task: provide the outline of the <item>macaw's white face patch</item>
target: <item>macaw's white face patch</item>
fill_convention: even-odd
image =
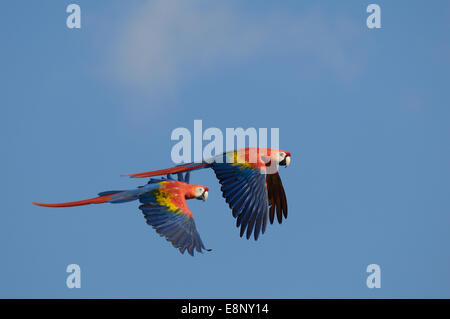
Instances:
[[[204,201],[208,198],[208,192],[205,188],[201,187],[197,187],[195,191],[195,197]]]

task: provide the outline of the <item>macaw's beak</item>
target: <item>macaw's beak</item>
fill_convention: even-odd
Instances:
[[[279,164],[282,166],[288,167],[289,166],[291,161],[291,157],[290,156],[286,156]]]
[[[201,197],[202,200],[205,201],[207,200],[208,196],[208,191],[207,191],[203,192],[203,193]]]

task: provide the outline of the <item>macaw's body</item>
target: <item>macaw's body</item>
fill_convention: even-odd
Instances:
[[[287,167],[290,163],[291,153],[282,150],[263,148],[245,148],[234,151],[223,153],[201,163],[191,163],[179,165],[171,168],[160,170],[126,175],[135,178],[141,178],[158,176],[167,174],[178,173],[212,167],[221,185],[221,189],[224,197],[232,210],[233,217],[237,218],[236,224],[240,229],[240,237],[245,233],[248,240],[253,232],[256,241],[259,236],[260,232],[265,233],[268,217],[272,225],[276,213],[278,222],[282,223],[283,216],[287,219],[287,202],[285,192],[278,171],[278,165]]]
[[[187,205],[186,200],[195,198],[206,200],[208,193],[208,188],[200,185],[187,184],[179,174],[179,180],[165,179],[151,179],[147,185],[130,190],[100,192],[98,197],[80,201],[52,204],[39,203],[33,202],[35,205],[47,207],[66,207],[105,203],[121,203],[138,200],[142,203],[139,208],[143,213],[148,224],[152,226],[158,233],[172,243],[172,245],[183,253],[187,250],[190,255],[194,255],[194,250],[201,252],[205,248],[199,234],[194,221],[193,216]],[[188,182],[188,173],[185,179]]]

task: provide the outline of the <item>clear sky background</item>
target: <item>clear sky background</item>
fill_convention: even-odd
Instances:
[[[450,81],[450,3],[446,1],[373,1],[382,7],[382,29],[369,30],[366,25],[368,1],[74,1],[2,1],[0,24],[0,140],[1,146],[0,297],[123,298],[202,298],[206,297],[331,298],[450,297]],[[210,186],[208,202],[189,201],[205,246],[214,251],[193,257],[182,255],[145,223],[137,203],[95,205],[63,209],[47,209],[31,205],[31,201],[55,202],[85,199],[107,189],[133,188],[146,181],[128,179],[119,175],[171,166],[171,131],[179,126],[193,129],[193,119],[202,119],[204,127],[280,127],[280,146],[293,154],[291,167],[280,170],[290,206],[287,223],[272,225],[257,242],[242,239],[211,170],[193,175],[192,182]],[[66,6],[72,2],[82,6],[82,26],[79,31],[66,28]],[[66,265],[74,263],[81,265],[82,289],[66,288]],[[379,263],[382,272],[380,289],[366,288],[366,266]]]

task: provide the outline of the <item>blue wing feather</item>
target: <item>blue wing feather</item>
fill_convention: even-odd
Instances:
[[[261,232],[264,233],[266,228],[266,221],[268,217],[268,198],[266,184],[266,177],[259,170],[250,168],[243,165],[237,165],[229,163],[219,163],[213,162],[211,165],[221,185],[223,196],[231,209],[234,217],[237,218],[236,224],[240,229],[240,234],[241,238],[245,233],[248,240],[253,233],[255,240],[257,240]]]
[[[194,256],[194,249],[201,253],[203,249],[207,250],[204,245],[196,228],[195,223],[192,217],[186,213],[170,211],[166,206],[159,205],[151,192],[140,197],[140,201],[143,203],[139,208],[141,209],[148,224],[152,226],[157,232],[157,233],[166,238],[176,248],[183,254],[187,250],[190,255]]]

